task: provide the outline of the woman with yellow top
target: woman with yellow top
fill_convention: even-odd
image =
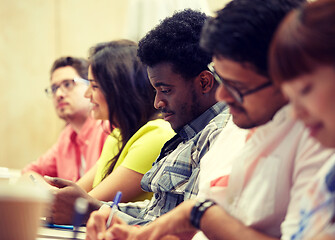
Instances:
[[[100,158],[94,167],[79,180],[77,184],[57,178],[47,178],[49,183],[60,188],[56,190],[52,213],[51,221],[55,223],[71,223],[72,218],[73,204],[77,197],[83,197],[91,201],[95,199],[103,201],[112,201],[117,191],[122,191],[122,202],[144,200],[152,195],[143,191],[140,184],[143,175],[151,168],[152,164],[158,156],[165,142],[175,134],[169,123],[159,118],[159,114],[153,105],[155,93],[148,79],[146,69],[137,57],[137,46],[134,42],[126,40],[120,40],[97,44],[90,52],[89,82],[89,86],[84,96],[92,101],[92,114],[95,119],[110,120],[111,132],[104,145]]]

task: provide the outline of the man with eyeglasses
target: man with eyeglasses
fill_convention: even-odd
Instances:
[[[303,125],[291,116],[290,106],[278,87],[274,85],[268,75],[267,56],[271,39],[279,23],[289,11],[299,6],[305,0],[233,0],[221,10],[217,12],[217,16],[207,22],[202,32],[201,45],[212,54],[213,63],[209,64],[208,68],[220,84],[216,92],[216,99],[228,103],[234,124],[249,131],[245,144],[234,157],[229,170],[218,167],[222,161],[226,161],[234,143],[221,142],[219,138],[206,156],[216,150],[212,158],[205,157],[201,160],[199,189],[206,181],[209,185],[205,192],[199,192],[203,198],[186,201],[146,226],[139,228],[127,225],[115,218],[115,224],[106,231],[105,236],[113,236],[113,239],[148,239],[155,240],[167,235],[177,235],[187,240],[193,234],[200,230],[192,239],[215,239],[236,240],[255,239],[259,240],[288,239],[298,225],[300,199],[308,187],[309,182],[333,152],[322,148],[310,135]],[[99,228],[98,223],[93,226],[87,225],[88,232],[94,227],[97,233],[104,231],[104,226]],[[218,172],[222,173],[221,178],[211,179]],[[224,134],[227,128],[225,126],[220,135]],[[221,149],[214,148],[221,145]]]
[[[43,155],[36,160],[25,167],[21,173],[34,172],[43,176],[45,175],[55,177],[59,177],[73,181],[77,180],[92,167],[99,158],[103,145],[108,134],[104,130],[101,121],[96,121],[90,117],[90,103],[88,99],[83,96],[87,88],[85,84],[88,71],[88,64],[87,60],[68,56],[59,58],[54,62],[50,72],[50,87],[45,89],[46,94],[52,99],[57,115],[66,122],[66,126],[62,131],[56,143]]]

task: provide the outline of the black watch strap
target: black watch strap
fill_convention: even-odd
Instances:
[[[198,229],[200,229],[200,222],[202,217],[206,210],[216,204],[216,203],[212,201],[207,199],[205,199],[197,201],[193,208],[192,208],[190,216],[190,221],[193,226]]]

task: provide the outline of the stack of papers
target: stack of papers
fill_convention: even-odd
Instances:
[[[9,169],[4,167],[0,167],[0,182],[5,183],[9,183],[10,175]]]
[[[53,240],[66,239],[73,239],[74,234],[73,230],[69,229],[51,228],[44,227],[40,227],[38,230],[36,240],[50,240],[55,239]],[[79,240],[85,239],[86,233],[86,227],[79,227],[77,230],[76,240],[77,239],[81,239]]]

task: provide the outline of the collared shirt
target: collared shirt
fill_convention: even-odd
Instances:
[[[214,143],[214,141],[228,120],[230,115],[228,108],[224,103],[217,103],[210,108],[197,118],[185,126],[169,141],[163,147],[159,157],[154,163],[152,168],[143,177],[141,183],[143,190],[147,191],[151,191],[155,194],[152,199],[141,202],[119,204],[120,211],[117,215],[129,224],[145,224],[164,214],[172,209],[185,200],[193,198],[198,194],[198,179],[200,168],[200,160]]]
[[[96,162],[99,158],[108,133],[103,129],[101,121],[88,118],[79,133],[77,134],[69,124],[63,129],[57,141],[47,152],[34,162],[26,166],[22,171],[22,173],[29,171],[37,172],[43,176],[45,175],[53,177],[58,177],[73,181],[79,180],[80,176],[81,159],[85,159],[86,166],[83,172],[87,172]]]
[[[334,151],[323,147],[311,137],[308,130],[304,127],[303,123],[291,117],[291,104],[280,109],[275,115],[272,120],[265,124],[256,128],[255,132],[234,157],[234,159],[225,159],[225,152],[230,151],[233,143],[222,145],[221,155],[222,159],[211,158],[212,161],[201,162],[210,165],[218,165],[217,171],[222,171],[224,176],[229,174],[228,186],[214,186],[207,191],[208,197],[215,201],[230,215],[246,226],[256,230],[268,236],[287,240],[298,224],[300,200],[308,187],[310,181],[327,161]],[[231,169],[230,173],[220,167],[216,161],[231,161]],[[196,240],[206,239],[200,232],[192,239]]]

